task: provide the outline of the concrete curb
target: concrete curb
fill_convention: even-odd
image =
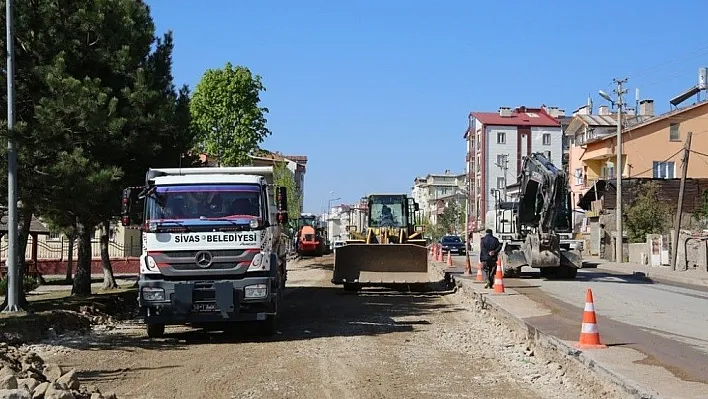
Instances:
[[[659,283],[664,283],[668,284],[672,283],[676,283],[695,286],[703,288],[704,287],[708,287],[708,272],[706,275],[706,279],[698,278],[694,278],[677,275],[670,275],[663,273],[660,271],[655,271],[642,267],[631,267],[633,268],[611,265],[606,265],[600,264],[597,268],[623,273],[630,273],[636,276],[643,277],[649,280]],[[682,273],[680,272],[671,272],[674,273]]]
[[[556,351],[565,356],[577,361],[587,369],[595,373],[600,377],[613,383],[633,397],[644,399],[660,399],[661,397],[658,393],[641,386],[636,382],[612,370],[606,366],[598,362],[582,351],[569,345],[565,342],[537,328],[505,308],[496,300],[494,295],[485,294],[478,288],[479,284],[467,279],[457,279],[453,276],[449,276],[457,287],[461,288],[462,295],[470,295],[474,298],[484,303],[491,309],[497,312],[511,324],[515,324],[521,331],[525,332],[527,338],[538,346]],[[448,265],[431,262],[438,273],[446,274],[445,269]],[[514,291],[507,289],[506,291]]]

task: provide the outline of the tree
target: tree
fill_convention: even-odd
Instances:
[[[266,126],[265,115],[269,109],[260,106],[260,91],[266,91],[260,76],[252,74],[248,68],[227,63],[223,69],[210,69],[205,72],[201,80],[197,85],[191,100],[190,109],[195,129],[199,132],[199,143],[203,151],[217,156],[219,166],[240,166],[250,163],[249,156],[270,133]]]
[[[276,186],[285,187],[288,195],[287,202],[289,217],[292,221],[297,219],[301,213],[301,194],[297,188],[294,174],[287,166],[285,162],[276,162],[274,168],[274,183]]]
[[[460,228],[460,226],[464,226],[464,212],[460,204],[455,200],[450,200],[447,204],[439,218],[438,222],[442,227],[446,233],[457,232]]]
[[[692,215],[695,221],[702,227],[706,227],[706,221],[708,218],[708,190],[704,190],[701,195],[701,199],[698,207],[694,210]]]
[[[641,183],[638,188],[636,198],[628,208],[624,215],[629,241],[633,243],[646,242],[646,234],[661,234],[665,232],[671,218],[671,209],[667,204],[659,200],[658,193],[659,188],[657,184],[653,182]]]
[[[91,239],[97,226],[105,226],[101,242],[105,277],[104,286],[115,286],[107,253],[107,226],[117,213],[121,186],[139,184],[150,165],[168,166],[180,164],[182,154],[194,143],[190,128],[189,101],[186,88],[176,92],[172,83],[171,68],[172,39],[169,33],[161,40],[154,38],[154,27],[148,8],[144,3],[131,0],[77,0],[70,2],[19,2],[16,11],[18,78],[18,113],[22,135],[4,130],[5,135],[15,134],[20,148],[20,196],[23,202],[23,224],[35,210],[59,224],[75,223],[79,245],[77,269],[73,293],[79,295],[90,294]]]

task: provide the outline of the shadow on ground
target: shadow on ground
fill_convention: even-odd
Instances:
[[[235,323],[229,326],[222,325],[211,330],[168,325],[164,339],[147,339],[143,325],[137,318],[130,322],[128,329],[113,331],[105,337],[94,339],[79,336],[63,339],[60,345],[73,348],[89,350],[118,349],[129,352],[139,349],[180,350],[192,345],[297,341],[329,337],[373,336],[403,332],[413,332],[429,325],[428,315],[433,314],[457,312],[462,310],[440,300],[441,296],[451,294],[453,291],[404,292],[381,288],[366,288],[357,293],[346,292],[340,287],[289,287],[284,297],[278,333],[270,338],[259,335],[256,323]]]

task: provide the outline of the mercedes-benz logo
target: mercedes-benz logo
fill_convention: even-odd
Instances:
[[[196,254],[195,259],[197,265],[202,268],[207,268],[212,264],[213,260],[212,255],[210,252],[206,251],[201,251]]]

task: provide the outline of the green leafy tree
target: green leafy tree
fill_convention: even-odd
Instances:
[[[440,223],[436,224],[432,223],[429,217],[424,221],[423,226],[425,233],[425,235],[429,238],[434,242],[436,242],[446,234],[445,228]]]
[[[265,115],[269,109],[260,106],[260,93],[265,90],[260,76],[252,74],[248,68],[227,63],[223,69],[208,69],[196,87],[191,100],[190,108],[194,127],[200,133],[199,140],[200,150],[217,157],[219,166],[240,166],[250,163],[250,155],[270,133],[266,126]]]
[[[701,199],[698,207],[694,210],[692,215],[694,219],[701,227],[705,228],[708,217],[708,190],[704,190],[701,195]]]
[[[636,198],[628,208],[624,215],[629,241],[634,243],[645,242],[647,234],[660,234],[665,233],[670,222],[671,216],[671,209],[667,204],[659,200],[658,192],[659,186],[653,182],[643,183],[638,187]]]
[[[442,227],[446,233],[457,232],[464,223],[464,211],[461,205],[457,201],[453,200],[447,204],[439,218],[438,222]]]
[[[277,162],[274,167],[274,184],[277,186],[286,188],[288,197],[288,207],[289,217],[291,221],[296,221],[301,213],[301,194],[297,187],[294,173],[288,168],[284,162]]]

